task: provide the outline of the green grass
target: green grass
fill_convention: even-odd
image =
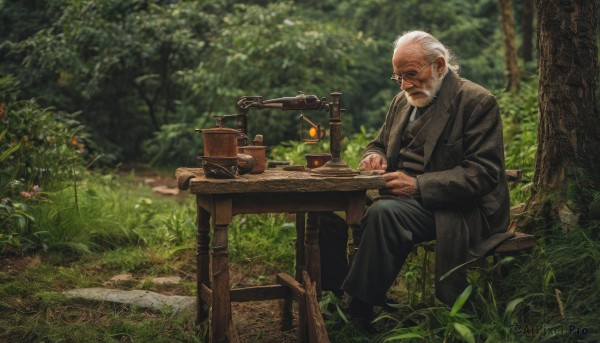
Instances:
[[[251,267],[257,263],[262,268],[266,268],[263,273],[276,273],[279,271],[285,271],[294,276],[293,270],[295,255],[295,241],[296,237],[294,219],[281,214],[267,214],[263,215],[251,215],[234,217],[234,220],[229,230],[229,254],[230,261],[240,264],[247,264]]]
[[[47,261],[39,261],[16,273],[2,275],[2,283],[0,287],[0,308],[3,314],[0,318],[0,341],[14,342],[41,341],[65,341],[69,342],[84,341],[120,341],[119,336],[137,337],[140,341],[150,341],[151,336],[164,337],[166,327],[175,332],[172,327],[180,325],[183,319],[168,320],[159,314],[138,313],[135,309],[118,308],[108,304],[88,306],[70,301],[60,295],[60,291],[77,287],[94,287],[102,284],[104,273],[93,267],[94,262],[82,262],[60,266],[53,265]],[[180,332],[172,338],[183,337],[184,332]],[[161,327],[160,332],[155,327]]]
[[[86,304],[67,299],[60,293],[68,289],[103,286],[113,275],[130,272],[139,282],[133,288],[190,296],[195,294],[195,205],[192,197],[158,197],[134,175],[124,177],[89,175],[78,182],[78,195],[76,203],[73,188],[68,186],[53,192],[49,192],[32,208],[37,222],[29,238],[32,242],[26,256],[4,256],[15,261],[24,261],[18,270],[0,272],[0,342],[196,342],[203,327],[199,330],[194,325],[195,314],[191,313],[152,312],[125,306],[92,303]],[[243,265],[241,270],[251,270],[254,277],[253,284],[268,284],[276,272],[293,270],[295,231],[287,215],[250,215],[235,217],[230,229],[230,263]],[[154,285],[148,281],[148,276],[182,275],[183,282],[173,288]]]
[[[198,342],[195,332],[193,322],[194,316],[190,316],[189,313],[171,314],[156,313],[130,308],[114,306],[110,304],[103,304],[88,306],[78,304],[56,297],[48,297],[38,296],[36,304],[27,304],[27,313],[15,313],[6,319],[2,319],[3,330],[0,330],[0,340],[11,342],[156,342]]]
[[[558,229],[544,233],[531,255],[505,258],[499,262],[508,268],[509,274],[503,278],[501,288],[491,284],[492,267],[473,271],[469,274],[470,289],[461,298],[468,298],[472,305],[471,311],[460,307],[460,298],[453,308],[436,303],[427,305],[419,302],[410,302],[410,297],[401,298],[398,314],[381,316],[380,320],[387,323],[389,331],[380,337],[381,341],[392,342],[398,341],[405,342],[597,342],[600,338],[598,322],[600,315],[600,237],[598,233],[600,222],[593,222],[565,234]],[[420,281],[405,277],[412,272],[405,266],[399,279],[404,279],[407,289],[420,287]]]

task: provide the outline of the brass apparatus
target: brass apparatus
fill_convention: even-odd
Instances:
[[[314,95],[308,95],[302,94],[292,97],[286,97],[263,100],[261,96],[243,96],[238,99],[236,106],[237,113],[228,117],[237,117],[237,124],[236,128],[241,132],[238,138],[238,146],[244,146],[248,145],[248,132],[247,128],[248,118],[248,113],[250,109],[271,109],[312,111],[324,111],[329,113],[330,145],[331,160],[321,167],[310,170],[314,175],[333,176],[348,176],[357,175],[358,172],[350,168],[341,158],[341,113],[343,110],[340,106],[341,93],[337,92],[331,92],[331,101],[324,97],[320,99]]]

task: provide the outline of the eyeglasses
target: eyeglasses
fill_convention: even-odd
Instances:
[[[400,85],[402,85],[403,80],[410,83],[415,83],[413,82],[418,81],[417,76],[426,68],[434,62],[435,62],[435,60],[430,62],[424,66],[419,70],[417,72],[413,71],[407,72],[400,75],[393,74],[390,79],[393,80],[399,84]]]

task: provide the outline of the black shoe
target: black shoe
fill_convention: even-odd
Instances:
[[[348,313],[355,318],[358,318],[370,321],[373,319],[373,305],[365,302],[357,298],[352,298],[349,304],[348,309]]]
[[[373,336],[377,334],[378,332],[371,320],[367,320],[360,318],[356,318],[349,315],[349,320],[350,322],[353,326],[355,328],[364,335],[367,336]]]
[[[367,303],[357,298],[353,298],[350,303],[347,310],[350,322],[360,331],[367,335],[373,335],[377,333],[377,331],[372,323],[374,316],[373,305]]]

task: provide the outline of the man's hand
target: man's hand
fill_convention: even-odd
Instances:
[[[386,170],[387,166],[387,163],[386,158],[378,154],[371,154],[367,156],[359,163],[359,169],[362,170]]]
[[[415,194],[416,186],[416,178],[409,176],[404,173],[400,171],[396,171],[383,174],[383,176],[386,181],[386,188],[379,191],[381,195],[393,195],[397,196],[400,195],[411,196]]]

